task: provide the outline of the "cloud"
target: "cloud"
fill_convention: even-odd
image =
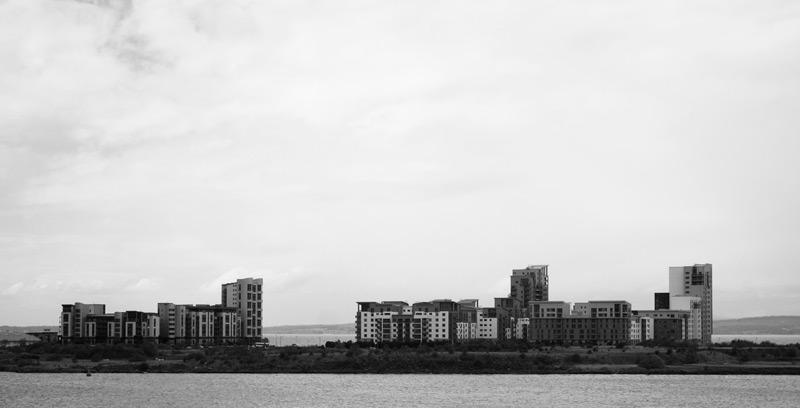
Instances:
[[[0,293],[4,296],[12,296],[18,294],[24,287],[24,286],[23,282],[17,282],[13,284],[4,289]]]
[[[548,263],[572,276],[564,282],[580,282],[615,271],[620,276],[682,257],[728,263],[725,276],[745,282],[751,270],[770,270],[772,281],[795,282],[784,265],[795,265],[800,198],[797,164],[800,57],[790,51],[800,38],[796,3],[776,2],[675,7],[639,2],[580,4],[424,2],[415,3],[204,1],[79,1],[9,0],[0,2],[0,236],[4,276],[26,276],[16,293],[71,295],[92,292],[137,300],[145,308],[176,286],[191,282],[216,300],[220,285],[244,277],[263,277],[273,299],[324,292],[333,298],[385,296],[415,298],[421,281],[447,284],[458,274],[452,293],[435,293],[437,283],[420,297],[506,295],[508,269],[531,263]],[[202,298],[188,293],[182,302]]]
[[[160,284],[152,280],[144,278],[139,280],[134,284],[126,288],[127,291],[138,292],[146,292],[155,291],[161,288]]]
[[[236,280],[250,277],[263,279],[263,284],[262,289],[264,293],[284,293],[288,291],[304,291],[306,283],[323,275],[319,272],[311,271],[305,268],[299,267],[295,267],[290,272],[278,273],[266,270],[250,270],[243,268],[234,268],[224,273],[212,281],[204,283],[201,288],[204,292],[209,293],[219,292],[222,284],[236,282]]]
[[[211,281],[203,283],[200,288],[202,292],[211,293],[221,293],[221,285],[229,283],[236,282],[237,279],[247,278],[253,276],[248,275],[248,271],[242,268],[234,268],[224,273],[215,279]]]
[[[492,285],[485,290],[484,295],[490,297],[490,298],[507,296],[510,292],[510,285],[509,280],[507,277],[503,279],[499,279]],[[485,307],[489,307],[493,305],[493,300],[491,305],[484,305]]]
[[[81,294],[90,293],[101,293],[108,290],[112,287],[107,283],[105,279],[99,278],[92,279],[79,276],[64,276],[53,279],[46,277],[42,277],[36,278],[32,284],[26,287],[26,291],[37,294],[72,293],[77,293]]]
[[[319,284],[313,285],[313,287],[308,286],[311,282],[322,278],[324,274],[320,272],[301,267],[295,267],[290,272],[274,274],[265,274],[263,289],[265,293],[272,293],[295,292],[303,294],[308,294],[319,288]]]

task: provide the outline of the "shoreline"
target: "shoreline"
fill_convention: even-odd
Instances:
[[[669,366],[665,368],[648,370],[640,367],[577,367],[521,371],[501,370],[440,371],[422,370],[418,371],[408,370],[384,370],[380,371],[364,370],[360,371],[350,370],[237,370],[175,369],[171,368],[161,369],[151,367],[146,370],[141,370],[137,364],[130,364],[90,371],[92,375],[113,374],[290,374],[361,375],[494,375],[652,375],[764,375],[768,376],[777,375],[800,375],[800,366],[713,366],[703,365],[690,367],[682,366]],[[0,372],[11,372],[21,374],[75,374],[84,375],[88,372],[84,366],[52,368],[29,367],[1,370]]]

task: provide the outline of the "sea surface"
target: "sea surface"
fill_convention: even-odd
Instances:
[[[355,334],[296,334],[274,333],[265,333],[263,336],[268,338],[270,344],[278,347],[285,346],[289,346],[293,344],[300,346],[312,346],[323,345],[330,340],[334,342],[339,341],[343,342],[350,341],[355,341]]]
[[[282,374],[95,374],[88,378],[85,374],[25,374],[0,372],[0,406],[5,407],[193,407],[460,407],[537,406],[560,407],[797,407],[800,400],[800,376],[744,376],[576,375],[378,375]]]
[[[718,343],[723,342],[729,342],[735,340],[745,340],[759,343],[767,341],[779,345],[796,344],[800,343],[800,335],[774,335],[768,334],[746,335],[730,334],[732,335],[712,335],[712,342]]]

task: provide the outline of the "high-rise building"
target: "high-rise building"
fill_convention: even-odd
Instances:
[[[240,337],[249,338],[260,341],[262,334],[262,289],[263,279],[245,278],[232,283],[223,284],[221,289],[222,299],[222,306],[237,308],[239,317],[239,333]]]
[[[699,298],[700,320],[700,340],[702,344],[710,344],[713,331],[713,309],[712,286],[712,264],[696,264],[692,266],[669,267],[669,291],[671,300],[681,297],[692,297]],[[696,302],[691,302],[687,301],[686,304],[696,304]]]
[[[549,301],[549,295],[548,265],[531,265],[524,269],[514,269],[510,278],[510,298],[519,299],[522,303],[522,310],[528,311],[530,302],[539,301]]]

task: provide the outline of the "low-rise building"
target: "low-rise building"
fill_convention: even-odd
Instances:
[[[630,303],[623,301],[591,301],[584,303],[578,303],[570,311],[570,304],[565,302],[548,301],[550,302],[530,302],[531,316],[528,331],[528,339],[535,342],[565,344],[573,343],[590,344],[609,344],[628,343],[630,335]]]
[[[213,344],[232,344],[240,342],[252,336],[242,336],[241,331],[238,325],[240,312],[239,308],[233,307],[227,307],[220,305],[185,305],[186,311],[186,319],[184,323],[186,336],[183,339],[185,343],[194,345]]]
[[[49,329],[44,329],[43,331],[31,332],[26,332],[25,334],[36,337],[41,341],[50,343],[54,343],[58,341],[59,336],[57,331],[53,331]]]
[[[86,336],[86,319],[88,315],[105,314],[105,304],[86,304],[77,302],[74,304],[63,304],[61,313],[59,317],[59,334],[61,341],[70,342],[87,337],[95,337],[93,336]]]
[[[682,310],[663,310],[638,310],[632,312],[631,321],[631,339],[634,344],[650,340],[667,343],[672,342],[690,341],[701,342],[702,337],[700,309]]]
[[[224,344],[261,342],[262,330],[262,279],[245,278],[236,282],[222,285],[222,304],[214,305],[177,305],[173,303],[158,303],[157,313],[133,311],[106,313],[106,306],[102,304],[64,304],[59,319],[58,335],[61,341],[70,342],[76,341],[93,343],[102,342],[120,342],[131,343],[145,341],[157,341],[176,344]]]
[[[506,338],[512,336],[512,328],[509,311],[504,308],[479,308],[476,300],[470,300],[455,302],[449,299],[438,299],[427,302],[419,302],[411,305],[401,301],[369,302],[357,302],[358,308],[356,315],[356,340],[360,342],[417,342],[440,341],[460,342],[478,339],[489,339]]]
[[[160,320],[160,337],[162,342],[176,344],[185,342],[187,335],[186,327],[187,315],[187,305],[177,305],[173,303],[158,303],[158,313]]]

